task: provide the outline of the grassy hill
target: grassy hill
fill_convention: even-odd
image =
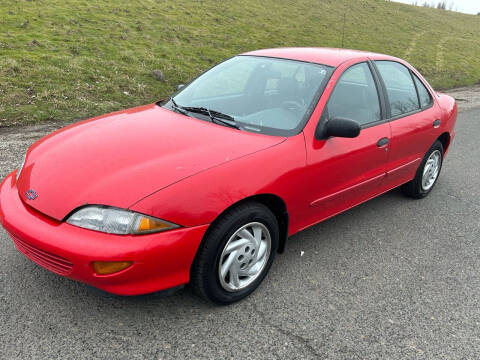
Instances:
[[[191,0],[187,1],[157,0],[134,1],[128,0],[0,0],[0,126],[18,123],[31,123],[52,120],[70,121],[144,103],[152,102],[172,91],[178,83],[183,83],[224,58],[252,49],[286,46],[319,46],[342,47],[342,31],[345,13],[346,24],[343,47],[381,52],[405,58],[420,70],[436,88],[446,88],[480,82],[480,16],[469,15],[378,0]],[[154,69],[161,69],[166,81],[158,81],[151,75]]]

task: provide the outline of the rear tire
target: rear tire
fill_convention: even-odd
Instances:
[[[273,213],[265,205],[255,202],[247,202],[233,208],[212,224],[207,233],[199,249],[191,270],[191,278],[190,285],[195,293],[205,299],[221,305],[227,305],[245,298],[257,288],[267,274],[277,252],[279,240],[279,228],[277,220]]]
[[[401,187],[402,192],[407,196],[417,199],[425,198],[431,191],[438,180],[443,162],[443,156],[444,152],[442,143],[437,140],[426,153],[416,173],[415,178]]]

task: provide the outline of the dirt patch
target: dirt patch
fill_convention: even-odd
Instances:
[[[464,87],[448,90],[443,92],[453,97],[454,97],[457,102],[458,107],[460,111],[467,110],[476,107],[480,107],[480,85],[469,87]]]
[[[23,126],[5,128],[0,127],[0,179],[2,179],[14,169],[18,167],[20,162],[29,146],[37,140],[47,134],[67,124],[55,123],[46,123],[48,124]]]

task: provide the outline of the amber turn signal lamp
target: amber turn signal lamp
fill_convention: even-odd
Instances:
[[[110,262],[100,261],[96,261],[92,263],[95,273],[99,274],[100,275],[105,275],[115,273],[125,269],[129,267],[132,263],[131,261],[122,261]]]
[[[140,221],[139,220],[138,228],[135,230],[140,233],[143,232],[148,232],[162,230],[166,229],[171,228],[171,224],[164,221],[158,220],[151,218],[146,217],[142,217]]]

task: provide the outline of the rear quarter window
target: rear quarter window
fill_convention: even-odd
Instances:
[[[420,100],[420,105],[422,109],[425,108],[429,107],[432,103],[432,98],[429,92],[424,85],[418,78],[415,74],[414,79],[416,84]]]

